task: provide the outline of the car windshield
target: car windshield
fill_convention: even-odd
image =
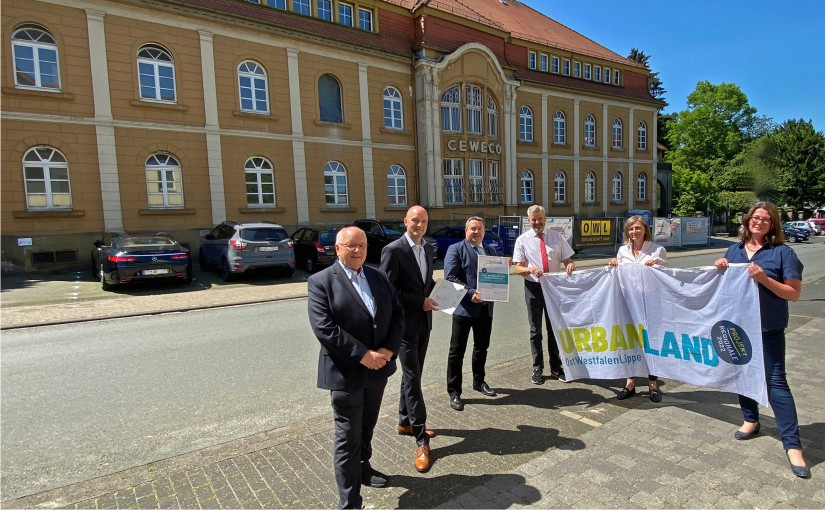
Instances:
[[[254,228],[242,228],[240,231],[240,238],[247,241],[281,241],[287,239],[288,237],[286,230],[280,228],[262,227],[256,227]]]
[[[319,232],[318,242],[323,245],[331,245],[335,244],[335,237],[338,231],[339,230],[332,230],[330,231]]]
[[[406,231],[405,225],[400,222],[395,222],[391,223],[381,223],[385,235],[403,235]]]
[[[156,236],[140,236],[138,237],[128,237],[123,239],[121,245],[124,248],[129,248],[141,246],[166,247],[171,249],[175,244],[172,240],[166,237]]]
[[[484,240],[489,241],[499,241],[500,237],[496,234],[492,232],[486,232],[484,238]]]

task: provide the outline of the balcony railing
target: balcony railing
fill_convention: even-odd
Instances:
[[[451,206],[468,205],[498,205],[502,204],[502,187],[500,183],[496,182],[492,182],[485,184],[469,184],[462,182],[457,182],[445,181],[444,188],[445,205]]]

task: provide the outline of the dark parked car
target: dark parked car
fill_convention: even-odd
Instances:
[[[322,267],[329,266],[337,260],[335,249],[335,238],[340,228],[332,228],[325,230],[319,230],[308,227],[299,229],[291,235],[294,245],[296,265],[311,273]]]
[[[213,268],[219,268],[224,281],[231,281],[235,275],[263,268],[278,268],[285,276],[293,276],[295,265],[295,259],[292,240],[284,228],[277,224],[268,222],[242,223],[227,221],[218,225],[206,236],[199,249],[199,264],[202,270]]]
[[[789,223],[784,223],[782,227],[783,229],[784,235],[788,241],[793,243],[797,243],[809,240],[809,232],[802,229],[797,228]]]
[[[449,246],[465,239],[465,231],[464,227],[456,226],[454,227],[444,227],[432,233],[431,236],[436,240],[438,245],[437,254],[438,258],[444,258]],[[504,256],[504,244],[499,236],[490,229],[486,229],[483,244],[487,245],[493,248],[497,256]]]
[[[373,219],[361,219],[354,222],[354,226],[361,228],[366,234],[368,245],[367,261],[376,263],[380,262],[381,251],[386,245],[402,236],[406,231],[406,227],[402,221],[381,221]],[[436,253],[437,245],[436,240],[429,236],[425,235],[423,240],[427,243],[430,244],[434,251],[434,262],[436,259]]]
[[[153,233],[130,235],[123,232],[110,232],[104,234],[101,240],[95,241],[95,248],[92,252],[92,273],[100,279],[103,290],[110,291],[116,285],[124,283],[155,280],[178,279],[189,284],[192,280],[192,262],[189,250],[166,233]]]

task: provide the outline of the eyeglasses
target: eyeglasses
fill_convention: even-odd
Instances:
[[[364,250],[366,249],[368,245],[366,244],[340,244],[338,245],[344,247],[349,250],[353,250],[357,249]]]
[[[752,216],[750,220],[754,223],[771,223],[771,220],[772,221],[770,217],[760,217]]]

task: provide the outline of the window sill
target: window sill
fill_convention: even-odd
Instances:
[[[138,100],[131,100],[129,104],[136,107],[147,108],[151,108],[171,110],[186,112],[189,108],[186,106],[173,103],[167,103],[157,102]]]
[[[553,148],[566,149],[570,149],[570,145],[566,143],[558,143],[554,142],[552,146]]]
[[[621,153],[623,152],[627,152],[627,150],[621,147],[611,147],[610,151],[615,152]]]
[[[569,202],[553,202],[552,205],[554,207],[570,207],[572,204]]]
[[[408,206],[408,204],[402,204],[398,205],[389,205],[384,207],[385,212],[386,211],[392,211],[407,210]]]
[[[27,210],[25,211],[13,211],[13,217],[19,219],[51,218],[62,218],[81,217],[85,216],[85,210]]]
[[[325,213],[351,212],[355,212],[358,210],[354,207],[348,206],[344,206],[340,207],[325,207],[320,209],[320,212]]]
[[[146,216],[173,215],[191,215],[196,213],[196,209],[176,208],[178,209],[168,208],[159,208],[157,209],[139,209],[139,215]]]
[[[611,200],[610,205],[624,205],[628,203],[624,200],[614,201],[616,200]]]
[[[535,141],[526,141],[520,140],[516,142],[518,145],[531,146],[538,146],[538,143]]]
[[[386,134],[399,135],[404,135],[408,136],[413,134],[409,131],[404,129],[396,129],[384,127],[381,127],[379,131],[382,133]]]
[[[599,148],[598,146],[594,145],[582,145],[582,147],[581,148],[585,150],[598,150]]]
[[[278,122],[279,118],[271,113],[260,112],[254,112],[238,110],[233,110],[233,116],[238,117],[255,118],[269,120]]]
[[[48,89],[28,89],[12,87],[2,87],[2,93],[6,95],[29,97],[35,97],[44,99],[47,98],[51,98],[70,101],[75,99],[74,94],[57,91],[51,91]]]
[[[286,208],[282,207],[249,207],[245,208],[238,208],[239,213],[244,214],[277,213],[282,213],[286,212]]]
[[[582,202],[581,205],[586,207],[599,206],[601,205],[601,203],[597,201],[593,201],[595,202]]]
[[[640,153],[648,154],[650,151],[647,149],[641,149],[637,148],[636,150],[635,148],[635,153],[641,154]]]
[[[323,127],[332,127],[344,129],[352,129],[352,126],[350,124],[335,122],[317,120],[317,118],[314,122],[316,126]]]

